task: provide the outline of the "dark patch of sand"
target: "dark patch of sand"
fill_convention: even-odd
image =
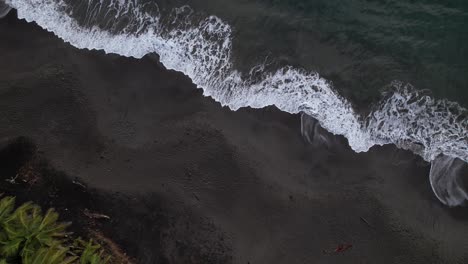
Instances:
[[[51,162],[53,167],[72,178],[76,177],[103,192],[119,192],[126,196],[138,195],[147,201],[180,213],[184,218],[168,220],[180,234],[172,243],[194,244],[205,233],[200,224],[185,226],[178,221],[190,222],[205,218],[215,230],[206,233],[222,234],[225,246],[230,248],[225,255],[234,257],[218,262],[257,263],[466,263],[468,259],[468,223],[465,209],[450,210],[441,206],[431,192],[428,180],[429,165],[413,155],[390,146],[371,149],[369,153],[355,154],[344,144],[337,143],[331,148],[307,145],[300,136],[300,116],[285,114],[272,107],[258,110],[246,109],[234,112],[203,96],[184,75],[163,69],[157,62],[156,56],[148,56],[140,60],[110,55],[97,51],[77,50],[36,26],[16,19],[13,13],[0,22],[0,139],[5,140],[21,135],[31,138],[38,147],[38,152]],[[140,238],[162,227],[160,223],[149,216],[151,209],[137,209],[145,206],[142,201],[130,203],[130,224],[140,222],[140,229],[131,236],[122,238],[118,230],[110,231],[116,241],[127,241],[128,252],[143,263],[156,263],[154,259],[144,257],[156,251],[177,252],[155,241]],[[352,248],[339,254],[328,254],[340,244],[353,244]],[[196,260],[178,260],[174,255],[170,263],[196,263]],[[213,250],[218,247],[218,240],[207,240]]]
[[[193,215],[190,209],[179,204],[175,205],[154,193],[138,194],[130,194],[97,190],[52,168],[44,157],[37,152],[37,148],[30,140],[21,137],[8,142],[0,151],[0,192],[4,195],[16,196],[17,205],[32,200],[44,209],[53,208],[60,213],[60,221],[73,223],[68,229],[77,237],[91,238],[106,247],[110,247],[109,253],[116,257],[111,263],[227,263],[232,259],[229,249],[224,240],[223,234],[219,233],[209,219]]]

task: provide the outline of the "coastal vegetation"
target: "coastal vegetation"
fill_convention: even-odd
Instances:
[[[53,209],[48,209],[44,215],[39,205],[29,202],[16,207],[14,197],[8,196],[0,199],[0,264],[14,264],[18,263],[27,264],[103,264],[109,263],[111,258],[100,245],[90,240],[86,241],[80,238],[74,238],[72,234],[66,230],[70,223],[63,223],[58,221],[60,215]]]

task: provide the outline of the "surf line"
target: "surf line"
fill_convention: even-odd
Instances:
[[[138,5],[138,0],[109,0],[105,7],[102,1],[81,1],[76,3],[87,6],[87,21],[97,21],[102,13],[97,11],[107,8],[115,10],[113,19],[117,21],[126,16],[132,15],[132,23],[118,32],[111,32],[94,25],[82,25],[69,13],[70,7],[64,0],[6,0],[7,4],[18,10],[18,17],[37,24],[75,47],[82,49],[94,49],[129,57],[141,58],[149,53],[158,53],[162,64],[167,68],[184,73],[208,96],[233,110],[243,107],[261,108],[273,105],[283,111],[294,114],[303,113],[313,118],[325,129],[333,134],[345,136],[351,148],[357,152],[365,152],[375,145],[393,144],[400,148],[411,150],[429,162],[436,160],[440,155],[468,162],[468,121],[466,117],[467,110],[455,103],[444,100],[436,100],[419,92],[410,85],[397,82],[392,84],[392,92],[387,95],[367,117],[360,117],[347,100],[335,92],[331,84],[317,73],[291,67],[285,67],[272,72],[266,72],[263,65],[256,66],[245,76],[232,66],[232,28],[218,17],[211,16],[194,25],[181,21],[181,26],[168,31],[161,22],[160,15],[151,15]],[[139,28],[139,32],[131,32],[135,28]]]

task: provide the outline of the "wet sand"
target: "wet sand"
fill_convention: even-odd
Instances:
[[[144,196],[147,202],[163,203],[162,207],[183,213],[185,225],[174,227],[194,232],[181,232],[184,243],[196,243],[196,239],[214,233],[222,235],[210,248],[229,248],[224,254],[233,258],[215,258],[211,262],[261,263],[468,263],[468,218],[466,209],[448,209],[441,205],[433,195],[428,181],[429,165],[410,153],[389,146],[373,148],[369,153],[354,154],[339,137],[331,147],[307,144],[300,133],[300,116],[283,113],[272,107],[265,109],[243,109],[233,112],[206,97],[182,74],[166,70],[158,64],[156,54],[139,60],[111,55],[98,51],[78,50],[38,27],[16,19],[13,12],[0,21],[0,140],[4,142],[19,136],[30,138],[44,157],[58,170],[104,192]],[[146,258],[159,244],[143,246],[135,236],[133,249],[129,251],[142,263],[155,263],[154,259]],[[201,232],[199,223],[201,218],[216,231]],[[158,229],[158,222],[144,221],[141,228]],[[332,252],[341,244],[349,244],[353,247],[341,253]],[[186,258],[180,262],[173,255],[171,264],[191,262]],[[179,254],[184,252],[163,248],[158,251]],[[139,219],[130,210],[131,219]],[[148,207],[144,213],[152,214]]]

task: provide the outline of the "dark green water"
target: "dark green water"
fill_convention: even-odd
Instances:
[[[228,0],[192,0],[190,1],[171,1],[165,4],[172,6],[187,4],[198,12],[217,15],[230,23],[234,29],[234,49],[238,68],[247,69],[267,57],[272,59],[275,63],[299,66],[316,71],[334,82],[336,88],[349,98],[356,102],[367,103],[380,94],[381,89],[395,79],[413,84],[418,89],[430,89],[437,98],[446,98],[458,102],[466,107],[468,103],[468,1],[405,0],[395,1],[373,0]],[[164,6],[164,1],[158,1],[159,5]]]
[[[233,53],[235,68],[245,72],[262,62],[267,62],[273,68],[290,65],[319,73],[328,80],[333,82],[334,89],[359,106],[366,106],[378,100],[383,89],[395,80],[412,84],[417,90],[430,89],[436,98],[446,98],[468,107],[468,1],[414,0],[389,1],[385,0],[190,0],[126,0],[121,3],[134,3],[127,9],[148,4],[144,11],[148,12],[154,5],[161,11],[162,17],[167,17],[177,7],[188,5],[193,10],[195,19],[203,19],[211,15],[219,17],[229,24],[233,31]],[[90,14],[92,10],[86,1],[63,0],[71,5],[81,7],[77,13]],[[100,13],[91,14],[95,17],[109,16],[105,7],[116,1],[104,0]],[[123,28],[133,18],[120,20]]]

